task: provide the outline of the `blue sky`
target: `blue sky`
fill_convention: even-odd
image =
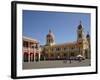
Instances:
[[[39,11],[27,10],[23,10],[23,36],[32,37],[30,38],[36,39],[41,43],[39,44],[43,44],[42,45],[46,43],[46,36],[48,33],[48,32],[50,28],[53,33],[55,37],[55,41],[57,44],[69,42],[76,41],[77,37],[77,28],[80,22],[81,19],[82,23],[82,24],[84,28],[85,33],[87,34],[87,30],[90,34],[90,25],[91,27],[90,23],[91,15],[88,13],[73,13],[63,12],[59,12],[43,11]]]

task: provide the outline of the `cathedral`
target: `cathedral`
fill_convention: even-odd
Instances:
[[[81,20],[77,28],[77,40],[73,42],[68,43],[66,42],[67,43],[57,44],[55,42],[55,37],[52,31],[50,29],[49,32],[46,36],[46,41],[45,45],[40,46],[39,42],[38,41],[38,40],[26,37],[23,36],[23,61],[26,62],[42,61],[43,60],[63,60],[67,58],[70,59],[68,58],[74,57],[74,58],[78,56],[79,55],[80,55],[86,59],[90,59],[91,57],[91,49],[90,51],[91,47],[90,49],[91,46],[90,41],[90,37],[89,32],[86,36],[85,34],[83,26],[81,22]]]
[[[45,57],[45,60],[63,60],[67,58],[74,57],[78,56],[76,55],[81,55],[82,56],[86,59],[90,59],[91,54],[90,49],[90,37],[89,32],[86,36],[85,34],[83,26],[81,22],[81,20],[77,28],[77,40],[73,42],[68,43],[56,44],[55,41],[55,37],[52,31],[50,29],[49,32],[46,36],[46,43],[42,48],[41,56],[41,60],[43,60]]]

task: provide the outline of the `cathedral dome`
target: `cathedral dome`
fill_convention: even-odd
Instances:
[[[82,25],[80,20],[80,23],[78,27],[78,29],[82,29]]]
[[[55,44],[54,35],[51,31],[50,29],[49,32],[46,36],[46,45],[47,45],[51,46]]]
[[[81,23],[78,27],[78,29],[82,29],[82,26]]]
[[[55,38],[54,37],[54,36],[52,32],[51,31],[50,29],[49,32],[47,35],[47,37]]]
[[[91,36],[88,34],[85,36],[88,38]]]
[[[86,37],[86,38],[90,38],[90,35],[88,31]]]

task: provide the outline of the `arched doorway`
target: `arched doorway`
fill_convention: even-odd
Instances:
[[[39,61],[39,54],[37,52],[35,56],[35,61]]]
[[[44,54],[39,55],[41,56],[40,59],[40,60],[44,60]]]
[[[68,57],[67,53],[63,53],[63,59],[69,58]]]
[[[45,54],[45,60],[48,60],[49,58],[48,54],[46,52]]]
[[[56,57],[58,61],[59,59],[60,61],[61,57],[60,52],[59,54],[58,52]]]
[[[40,55],[40,60],[45,60],[45,54],[46,54],[44,50],[43,50]]]
[[[87,60],[88,56],[88,50],[85,50],[85,57]]]
[[[27,52],[24,52],[24,62],[28,62],[28,56],[29,56]]]
[[[71,54],[71,57],[74,57],[75,55],[73,51]]]

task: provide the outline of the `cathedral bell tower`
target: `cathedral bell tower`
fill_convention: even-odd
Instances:
[[[88,58],[92,58],[89,56],[91,56],[90,52],[91,54],[91,48],[90,37],[89,33],[87,33],[86,37],[87,39],[89,48],[88,49]]]
[[[78,24],[77,33],[77,41],[79,48],[79,54],[83,56],[85,58],[86,58],[88,54],[86,53],[88,48],[88,44],[85,33],[84,32],[83,25],[82,27],[82,23],[81,20],[79,26]]]
[[[77,41],[80,42],[83,40],[84,40],[85,36],[82,24],[81,20],[79,26],[78,24],[77,35]]]
[[[51,46],[55,44],[54,36],[52,32],[51,31],[50,29],[49,32],[46,37],[46,44],[47,46]]]

